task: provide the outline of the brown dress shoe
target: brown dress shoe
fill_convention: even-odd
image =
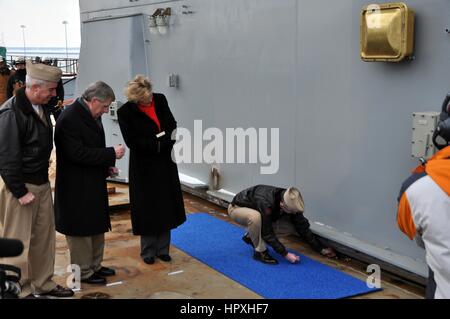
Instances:
[[[267,250],[263,252],[259,252],[255,251],[253,257],[254,259],[267,264],[271,264],[274,265],[278,264],[278,261],[271,256],[270,255],[268,252],[268,250]]]
[[[54,289],[48,292],[40,294],[42,296],[50,296],[63,298],[72,297],[74,294],[73,290],[69,289],[70,288],[65,288],[59,285],[57,285]]]

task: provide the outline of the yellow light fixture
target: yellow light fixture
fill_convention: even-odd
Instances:
[[[372,4],[364,7],[361,14],[360,37],[360,51],[362,60],[368,62],[399,62],[413,55],[414,41],[414,11],[410,9],[403,3],[388,3],[384,4]]]

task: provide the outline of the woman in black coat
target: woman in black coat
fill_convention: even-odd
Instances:
[[[176,164],[172,159],[171,153],[174,143],[171,137],[172,133],[176,128],[176,122],[169,108],[165,95],[153,93],[150,81],[144,75],[139,75],[127,84],[126,94],[129,101],[118,110],[119,123],[124,140],[130,150],[129,177],[129,186],[133,234],[141,236],[141,256],[146,263],[153,264],[156,256],[164,261],[171,261],[169,251],[171,230],[185,222],[186,218],[180,183]]]

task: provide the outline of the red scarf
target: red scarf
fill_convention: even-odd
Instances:
[[[161,128],[160,123],[155,110],[155,107],[154,98],[151,103],[146,105],[142,104],[139,103],[138,106],[139,110],[146,114],[149,118],[153,120],[158,127],[159,131],[161,131]]]

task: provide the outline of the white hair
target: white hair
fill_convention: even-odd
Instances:
[[[48,85],[51,82],[39,79],[36,79],[28,75],[26,75],[26,86],[27,88],[31,88],[33,85],[44,86]]]

